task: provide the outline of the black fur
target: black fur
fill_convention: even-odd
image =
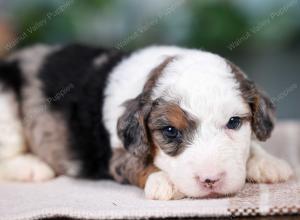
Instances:
[[[19,67],[18,62],[14,61],[15,62],[0,61],[0,80],[4,87],[4,89],[12,89],[15,93],[17,96],[19,102],[21,99],[21,90],[22,86],[25,82],[23,78]]]
[[[69,141],[71,150],[74,154],[73,157],[81,162],[81,168],[80,176],[90,178],[103,178],[108,176],[108,163],[111,156],[111,150],[109,140],[109,136],[102,122],[103,93],[105,88],[108,76],[112,69],[125,55],[115,51],[111,51],[99,48],[95,48],[78,45],[71,45],[49,55],[46,59],[39,76],[42,81],[44,86],[43,90],[47,98],[54,97],[66,88],[69,88],[62,97],[49,101],[50,105],[52,111],[57,111],[63,114],[66,120],[70,134]],[[93,63],[93,59],[102,55],[107,55],[109,60],[97,68]]]

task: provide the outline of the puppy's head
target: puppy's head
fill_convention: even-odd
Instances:
[[[239,68],[219,56],[210,53],[199,51],[190,51],[178,56],[165,59],[161,64],[152,71],[142,93],[134,99],[127,102],[125,111],[118,123],[118,133],[126,149],[138,157],[144,158],[151,156],[155,165],[160,169],[167,173],[172,181],[182,193],[192,197],[204,197],[213,194],[219,194],[223,195],[235,193],[243,187],[246,179],[246,163],[249,156],[250,143],[253,138],[263,141],[269,137],[273,128],[273,105],[266,96],[259,91],[253,82],[249,81]]]

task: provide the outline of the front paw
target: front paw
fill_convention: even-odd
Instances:
[[[145,190],[145,195],[147,199],[158,200],[175,200],[184,198],[184,195],[180,192],[179,191],[170,180],[168,176],[162,171],[151,174],[146,181]]]
[[[289,164],[282,160],[269,155],[263,155],[265,156],[260,155],[262,156],[255,156],[249,159],[248,163],[247,164],[247,179],[249,182],[264,183],[277,183],[286,181],[292,177],[293,173],[293,172]]]
[[[21,155],[17,156],[14,158],[8,159],[4,161],[0,164],[0,180],[16,181],[33,182],[38,182],[45,181],[51,179],[55,177],[55,173],[53,169],[44,162],[42,161],[38,158],[32,155],[26,154],[25,155]]]

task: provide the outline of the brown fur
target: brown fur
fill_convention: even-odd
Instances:
[[[125,149],[122,148],[114,151],[110,164],[110,174],[118,181],[124,183],[128,182],[137,186],[144,187],[146,180],[151,173],[158,171],[158,170],[153,164],[153,157],[155,156],[156,150],[155,146],[152,142],[147,125],[148,117],[152,109],[153,102],[150,98],[152,90],[155,86],[157,81],[165,68],[173,59],[173,57],[168,57],[158,66],[152,70],[142,92],[139,96],[124,103],[125,109],[124,114],[119,118],[117,127],[119,136],[123,143]]]
[[[152,70],[141,94],[134,99],[128,101],[124,104],[126,108],[123,115],[118,119],[118,134],[124,145],[125,149],[121,148],[113,152],[113,157],[110,164],[110,174],[118,181],[124,183],[128,182],[144,188],[146,180],[150,174],[159,170],[152,164],[159,146],[165,153],[175,156],[184,150],[184,146],[192,139],[193,133],[197,123],[189,116],[175,103],[169,103],[161,99],[155,100],[151,100],[151,93],[163,71],[166,67],[175,57],[169,57],[158,66]],[[177,142],[168,142],[162,134],[162,128],[165,126],[175,126],[182,134],[182,139]]]
[[[143,89],[143,93],[151,92],[152,90],[156,85],[157,81],[162,74],[164,69],[165,69],[168,64],[174,60],[174,57],[168,57],[158,66],[151,71],[150,76],[145,84]]]
[[[138,183],[137,185],[142,188],[144,188],[147,180],[148,178],[151,174],[159,171],[159,169],[152,164],[149,164],[145,169],[141,170],[142,171],[138,173]]]
[[[251,123],[252,129],[259,141],[264,141],[269,138],[274,127],[274,114],[275,108],[273,104],[267,96],[263,92],[259,90],[253,82],[247,79],[245,75],[240,68],[239,69],[236,65],[229,61],[226,61],[231,68],[234,75],[236,79],[239,83],[241,92],[244,99],[246,103],[248,103],[250,108],[252,112]]]
[[[150,98],[151,93],[153,88],[156,84],[156,82],[162,73],[164,69],[173,59],[172,57],[168,57],[158,66],[151,71],[149,78],[145,84],[143,91],[139,96],[134,99],[129,100],[124,104],[126,108],[123,115],[119,118],[117,127],[119,136],[123,143],[125,148],[130,152],[136,156],[140,157],[144,157],[150,154],[150,146],[151,144],[146,124],[147,119],[152,107],[152,101]]]
[[[153,146],[158,146],[166,153],[172,156],[175,156],[179,154],[184,150],[186,145],[192,140],[194,132],[196,128],[196,121],[179,107],[176,103],[171,103],[167,102],[162,99],[156,101],[156,105],[153,107],[148,120],[148,125],[152,138]],[[162,133],[162,129],[168,126],[172,126],[179,130],[182,136],[180,140],[173,141],[171,142],[164,137]]]
[[[121,183],[128,183],[133,184],[142,188],[143,188],[149,175],[153,173],[158,171],[158,170],[153,164],[151,161],[145,161],[132,155],[123,148],[119,148],[115,150],[114,149],[112,160],[111,158],[110,165],[110,173],[115,180]]]
[[[166,116],[167,118],[173,126],[181,130],[187,129],[189,125],[189,119],[188,119],[186,114],[185,113],[178,105],[172,103],[166,106],[166,111],[167,115]]]

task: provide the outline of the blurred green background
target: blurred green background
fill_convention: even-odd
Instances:
[[[28,0],[0,0],[0,54],[4,55],[14,49],[39,42],[53,44],[79,42],[125,50],[130,50],[154,44],[165,44],[204,49],[220,54],[236,63],[271,96],[277,107],[277,114],[279,118],[300,119],[300,94],[299,90],[300,78],[300,0],[254,0],[250,1],[240,0],[154,0]]]

